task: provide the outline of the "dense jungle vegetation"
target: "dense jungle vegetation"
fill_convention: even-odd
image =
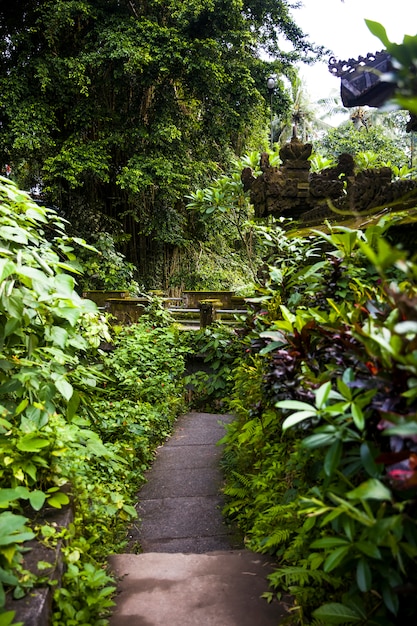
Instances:
[[[298,59],[312,60],[321,54],[321,47],[312,45],[291,18],[286,0],[213,0],[209,1],[153,0],[145,3],[133,0],[17,0],[2,7],[0,14],[0,73],[1,109],[0,163],[9,164],[20,189],[36,188],[50,205],[56,205],[82,237],[103,231],[121,235],[121,250],[138,270],[138,279],[147,289],[181,285],[184,279],[183,260],[197,265],[204,234],[185,209],[184,195],[223,172],[235,156],[267,143],[266,121],[269,98],[265,80],[273,72],[278,78],[273,110],[281,116],[288,116],[289,100],[282,77],[294,77],[293,63]],[[283,52],[277,40],[288,41],[290,52]]]
[[[328,223],[313,231],[282,220],[256,224],[239,176],[243,166],[259,167],[259,150],[267,147],[264,83],[271,72],[293,76],[295,59],[320,55],[290,19],[287,2],[152,2],[88,0],[18,0],[1,10],[0,159],[12,169],[0,184],[0,626],[14,624],[12,601],[46,584],[54,589],[52,626],[106,626],[116,582],[105,570],[109,544],[118,552],[126,545],[126,527],[136,519],[135,498],[157,446],[169,436],[176,417],[189,408],[232,412],[237,416],[224,437],[225,516],[241,530],[247,547],[277,558],[267,602],[288,594],[293,605],[287,622],[294,625],[346,624],[399,625],[415,619],[417,543],[416,513],[417,449],[417,263],[413,248],[402,245],[396,232],[415,229],[416,208],[403,213],[383,210],[358,228]],[[156,296],[137,324],[122,327],[81,295],[84,288],[118,286],[136,293],[152,287],[237,287],[249,297],[250,311],[236,331],[219,324],[193,333],[182,332]],[[390,43],[381,25],[368,23],[395,60],[396,104],[416,114],[416,38],[406,37],[402,45]],[[378,131],[367,133],[358,167],[385,165],[389,156],[396,176],[411,177],[406,152],[393,150]],[[311,160],[315,168],[326,166],[357,137],[353,127],[329,134]],[[36,572],[27,570],[24,557],[32,539],[51,549],[51,559],[39,561]],[[212,372],[185,376],[187,356],[202,352]],[[278,80],[274,113],[284,119],[290,109],[290,96]],[[72,506],[75,518],[67,529],[47,521],[52,511]],[[61,587],[54,582],[55,551],[58,544],[65,566]],[[276,55],[278,34],[292,41],[294,52]],[[269,52],[274,61],[261,61],[261,50]],[[279,160],[278,152],[270,152],[271,163]]]

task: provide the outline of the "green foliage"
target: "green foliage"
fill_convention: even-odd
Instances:
[[[79,275],[80,267],[73,248],[84,243],[66,236],[63,220],[53,210],[36,204],[8,180],[2,179],[0,189],[0,459],[0,614],[0,624],[11,624],[12,613],[4,611],[5,589],[16,598],[22,597],[29,589],[44,582],[24,570],[25,541],[35,538],[55,546],[58,539],[65,539],[64,560],[67,566],[62,586],[55,594],[54,623],[64,626],[87,624],[105,625],[115,584],[103,571],[110,545],[116,550],[126,542],[126,525],[137,517],[133,504],[154,449],[169,433],[176,415],[184,408],[183,389],[184,352],[169,316],[155,299],[141,323],[130,328],[111,328],[91,301],[81,299],[75,290],[76,283],[70,272]],[[54,526],[40,523],[46,507],[61,508],[69,503],[71,497],[75,513],[74,525],[60,534]],[[106,355],[100,348],[103,341],[113,349]]]
[[[190,399],[192,407],[201,410],[227,411],[229,407],[229,396],[232,385],[232,373],[235,361],[240,352],[240,343],[234,330],[222,325],[211,324],[209,327],[188,333],[185,342],[191,359],[202,360],[201,369],[185,377],[185,382],[190,392]]]
[[[224,463],[227,474],[225,513],[239,524],[250,549],[278,556],[280,565],[269,579],[276,592],[287,591],[295,597],[296,606],[291,623],[355,623],[366,624],[399,623],[414,616],[413,599],[401,590],[416,587],[417,529],[414,512],[416,483],[415,460],[415,373],[415,305],[417,289],[415,261],[402,250],[389,244],[384,235],[396,217],[389,218],[363,231],[334,226],[327,235],[317,231],[308,238],[279,242],[286,235],[265,231],[271,252],[259,298],[253,298],[254,313],[248,322],[247,352],[234,371],[235,386],[231,405],[238,418],[227,430]],[[295,260],[292,247],[297,249]]]
[[[301,57],[316,58],[317,52],[291,18],[288,2],[217,0],[210,2],[156,1],[149,3],[91,0],[41,0],[34,4],[19,2],[4,8],[0,25],[1,163],[11,164],[12,174],[22,187],[40,189],[74,224],[89,221],[95,225],[95,232],[109,231],[109,220],[131,235],[124,251],[128,260],[139,267],[141,281],[151,283],[161,265],[164,279],[168,273],[173,244],[182,248],[194,236],[184,209],[184,196],[225,168],[234,154],[240,154],[249,146],[266,144],[266,115],[268,95],[264,82],[271,71],[286,75],[293,73],[291,64]],[[277,114],[288,105],[281,82],[274,103]],[[290,43],[293,51],[275,53],[278,34]],[[177,225],[175,241],[164,226],[167,222]],[[273,61],[264,61],[260,49],[267,49]]]
[[[135,269],[133,264],[127,262],[123,254],[117,251],[115,238],[107,232],[102,232],[96,235],[92,234],[92,241],[94,244],[94,248],[84,248],[78,255],[78,259],[82,264],[83,270],[83,274],[79,281],[80,287],[83,291],[90,290],[121,290],[126,289],[133,293],[137,290],[137,285],[134,281]]]
[[[114,602],[110,597],[114,592],[114,581],[100,568],[95,567],[90,563],[77,564],[73,562],[69,562],[63,577],[64,586],[55,593],[54,600],[58,608],[54,615],[53,624],[57,626],[61,624],[88,624],[92,626],[105,626],[108,622],[107,616],[109,607],[114,606]]]
[[[54,624],[107,624],[107,610],[113,603],[109,596],[114,592],[114,581],[104,574],[102,567],[107,561],[110,545],[114,551],[122,550],[126,543],[126,527],[138,516],[134,507],[138,490],[144,479],[144,473],[153,459],[155,448],[162,443],[171,432],[174,419],[184,410],[184,351],[176,329],[165,315],[154,322],[152,314],[141,318],[139,323],[130,327],[114,327],[113,348],[108,354],[101,354],[97,367],[103,370],[103,376],[88,404],[83,409],[78,421],[97,434],[97,453],[86,460],[80,457],[71,459],[70,469],[76,505],[76,517],[70,540],[69,549],[65,554],[68,569],[63,580],[63,589],[56,590]]]
[[[201,189],[187,197],[192,200],[187,204],[187,208],[199,214],[204,221],[208,223],[224,236],[230,233],[232,237],[237,238],[246,254],[245,259],[252,274],[252,280],[256,280],[256,273],[254,263],[255,252],[252,243],[252,231],[249,219],[253,210],[250,205],[248,196],[244,191],[240,176],[242,167],[239,161],[230,175],[222,177],[213,182],[211,186],[205,189]]]
[[[0,291],[1,399],[0,448],[1,465],[0,480],[1,508],[21,510],[27,501],[33,511],[39,511],[45,506],[60,508],[70,500],[60,487],[69,479],[68,459],[73,455],[94,455],[95,434],[81,429],[72,421],[82,398],[84,389],[95,383],[94,375],[83,361],[83,355],[91,354],[100,335],[93,333],[90,341],[88,333],[98,315],[95,305],[88,301],[82,301],[75,291],[75,281],[69,273],[78,271],[71,240],[65,235],[64,223],[53,210],[36,205],[9,181],[2,179],[0,190],[1,284]],[[22,551],[19,544],[34,537],[32,530],[24,525],[30,519],[6,509],[2,514],[2,583],[14,588],[14,597],[21,597],[34,582],[22,569]],[[4,606],[4,593],[0,599],[0,609]]]
[[[260,175],[260,152],[254,151],[239,159],[235,160],[228,173],[215,180],[207,187],[196,191],[187,196],[188,200],[187,209],[195,215],[204,226],[207,241],[199,256],[199,281],[188,288],[236,288],[246,285],[258,284],[257,269],[261,261],[261,243],[256,235],[257,226],[253,221],[253,208],[249,200],[249,194],[244,191],[241,175],[243,168],[250,167],[256,175]],[[269,151],[270,165],[277,165],[280,160],[279,153]],[[201,258],[203,251],[210,254],[209,259]],[[218,274],[218,282],[213,284]],[[228,279],[222,280],[220,276]]]
[[[398,147],[398,140],[394,138],[390,138],[382,126],[371,126],[368,130],[364,129],[360,131],[356,130],[353,125],[349,124],[330,129],[323,138],[315,143],[315,150],[326,158],[334,159],[343,153],[348,153],[355,156],[355,162],[360,170],[369,167],[383,167],[389,162],[400,168],[408,165],[409,158],[406,152]],[[356,156],[361,153],[369,155],[367,161],[362,162],[360,158],[357,160]]]

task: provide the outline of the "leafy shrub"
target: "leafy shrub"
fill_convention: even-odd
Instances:
[[[226,513],[238,522],[250,548],[278,556],[281,565],[271,577],[272,587],[292,593],[296,603],[291,623],[342,623],[383,624],[402,623],[414,615],[413,592],[416,588],[417,531],[415,513],[416,491],[416,330],[416,265],[403,250],[392,247],[383,236],[390,219],[364,231],[335,227],[327,235],[316,232],[316,239],[298,240],[298,259],[313,251],[315,262],[296,268],[292,262],[289,245],[280,245],[279,264],[269,263],[269,275],[248,327],[246,357],[235,370],[235,386],[232,405],[239,419],[227,429],[224,463],[228,472]]]
[[[102,371],[102,376],[89,403],[82,406],[78,421],[99,436],[100,445],[87,464],[80,465],[73,459],[71,466],[76,504],[76,519],[67,559],[70,566],[64,577],[64,590],[56,590],[54,624],[60,626],[64,623],[83,623],[85,619],[96,626],[105,624],[106,608],[112,605],[108,589],[114,590],[114,584],[102,571],[100,575],[90,565],[107,563],[110,544],[113,551],[120,551],[127,543],[127,527],[138,516],[134,507],[138,490],[143,482],[145,471],[153,460],[155,448],[162,443],[171,432],[174,420],[184,409],[184,350],[178,336],[178,329],[172,325],[170,316],[155,302],[151,307],[150,313],[141,317],[139,323],[128,327],[113,327],[112,350],[97,359],[96,367]]]
[[[131,263],[127,262],[123,254],[116,249],[116,239],[110,234],[106,232],[101,232],[96,235],[91,235],[93,246],[86,246],[82,248],[78,255],[78,259],[82,263],[83,269],[83,274],[79,281],[80,287],[83,291],[90,290],[119,290],[128,289],[132,294],[138,292],[139,288],[138,284],[134,281],[135,273],[135,266]]]
[[[189,362],[197,363],[197,370],[187,375],[185,381],[189,391],[189,399],[192,407],[201,410],[226,412],[229,407],[229,397],[232,391],[233,379],[232,373],[235,361],[240,353],[241,348],[238,336],[234,330],[220,324],[213,324],[205,328],[189,333],[184,340],[189,356]]]
[[[79,273],[72,242],[65,234],[64,223],[53,210],[36,205],[7,179],[0,179],[0,346],[0,400],[1,406],[0,429],[0,496],[2,508],[9,509],[2,513],[2,524],[5,535],[1,551],[0,608],[4,606],[3,584],[14,587],[14,597],[21,597],[25,588],[33,584],[33,579],[22,570],[22,543],[34,535],[28,521],[45,506],[60,508],[69,502],[68,496],[61,488],[69,479],[68,457],[91,454],[96,442],[94,433],[85,431],[73,421],[82,397],[96,381],[84,358],[94,351],[101,338],[106,337],[106,326],[101,324],[90,335],[99,314],[94,304],[79,297],[74,289],[75,281],[71,274]]]
[[[84,242],[66,237],[64,223],[53,210],[37,205],[5,178],[0,184],[0,506],[3,510],[0,514],[0,623],[8,625],[13,621],[13,611],[4,612],[6,591],[19,599],[33,586],[41,582],[24,570],[23,556],[26,541],[35,537],[53,547],[59,538],[65,540],[62,552],[66,566],[62,587],[56,590],[53,623],[60,626],[83,624],[102,626],[106,624],[115,584],[104,571],[110,545],[117,549],[125,544],[127,524],[137,516],[133,504],[145,469],[152,458],[152,451],[169,433],[173,420],[183,406],[183,387],[181,380],[184,364],[182,348],[177,347],[177,335],[163,312],[158,316],[155,304],[155,324],[147,317],[136,327],[113,330],[118,336],[112,338],[107,320],[100,316],[94,303],[81,299],[75,290],[75,276],[81,271],[73,247]],[[53,526],[42,522],[43,507],[61,507],[69,503],[69,494],[73,500],[75,519],[70,528],[60,532]],[[103,340],[115,348],[108,356],[99,349]]]

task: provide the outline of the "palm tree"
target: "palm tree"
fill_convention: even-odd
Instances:
[[[292,107],[285,118],[275,118],[273,121],[273,134],[275,141],[282,145],[290,140],[294,132],[301,141],[306,142],[314,140],[322,133],[332,127],[324,120],[328,115],[328,109],[319,111],[320,103],[312,103],[306,90],[302,80],[297,73],[291,82],[289,93],[292,101]]]

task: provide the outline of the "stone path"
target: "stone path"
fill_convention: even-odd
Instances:
[[[129,545],[130,553],[111,556],[109,560],[111,568],[119,580],[116,602],[110,626],[277,626],[287,613],[285,604],[276,602],[269,604],[260,596],[268,589],[266,577],[273,567],[268,558],[245,550],[240,541],[223,521],[221,511],[223,500],[221,493],[222,475],[219,466],[221,448],[216,444],[224,434],[224,424],[232,420],[232,416],[201,413],[190,413],[181,417],[177,422],[173,436],[159,449],[146,483],[139,494],[138,510],[140,522],[131,532]],[[139,546],[144,553],[135,554]]]

